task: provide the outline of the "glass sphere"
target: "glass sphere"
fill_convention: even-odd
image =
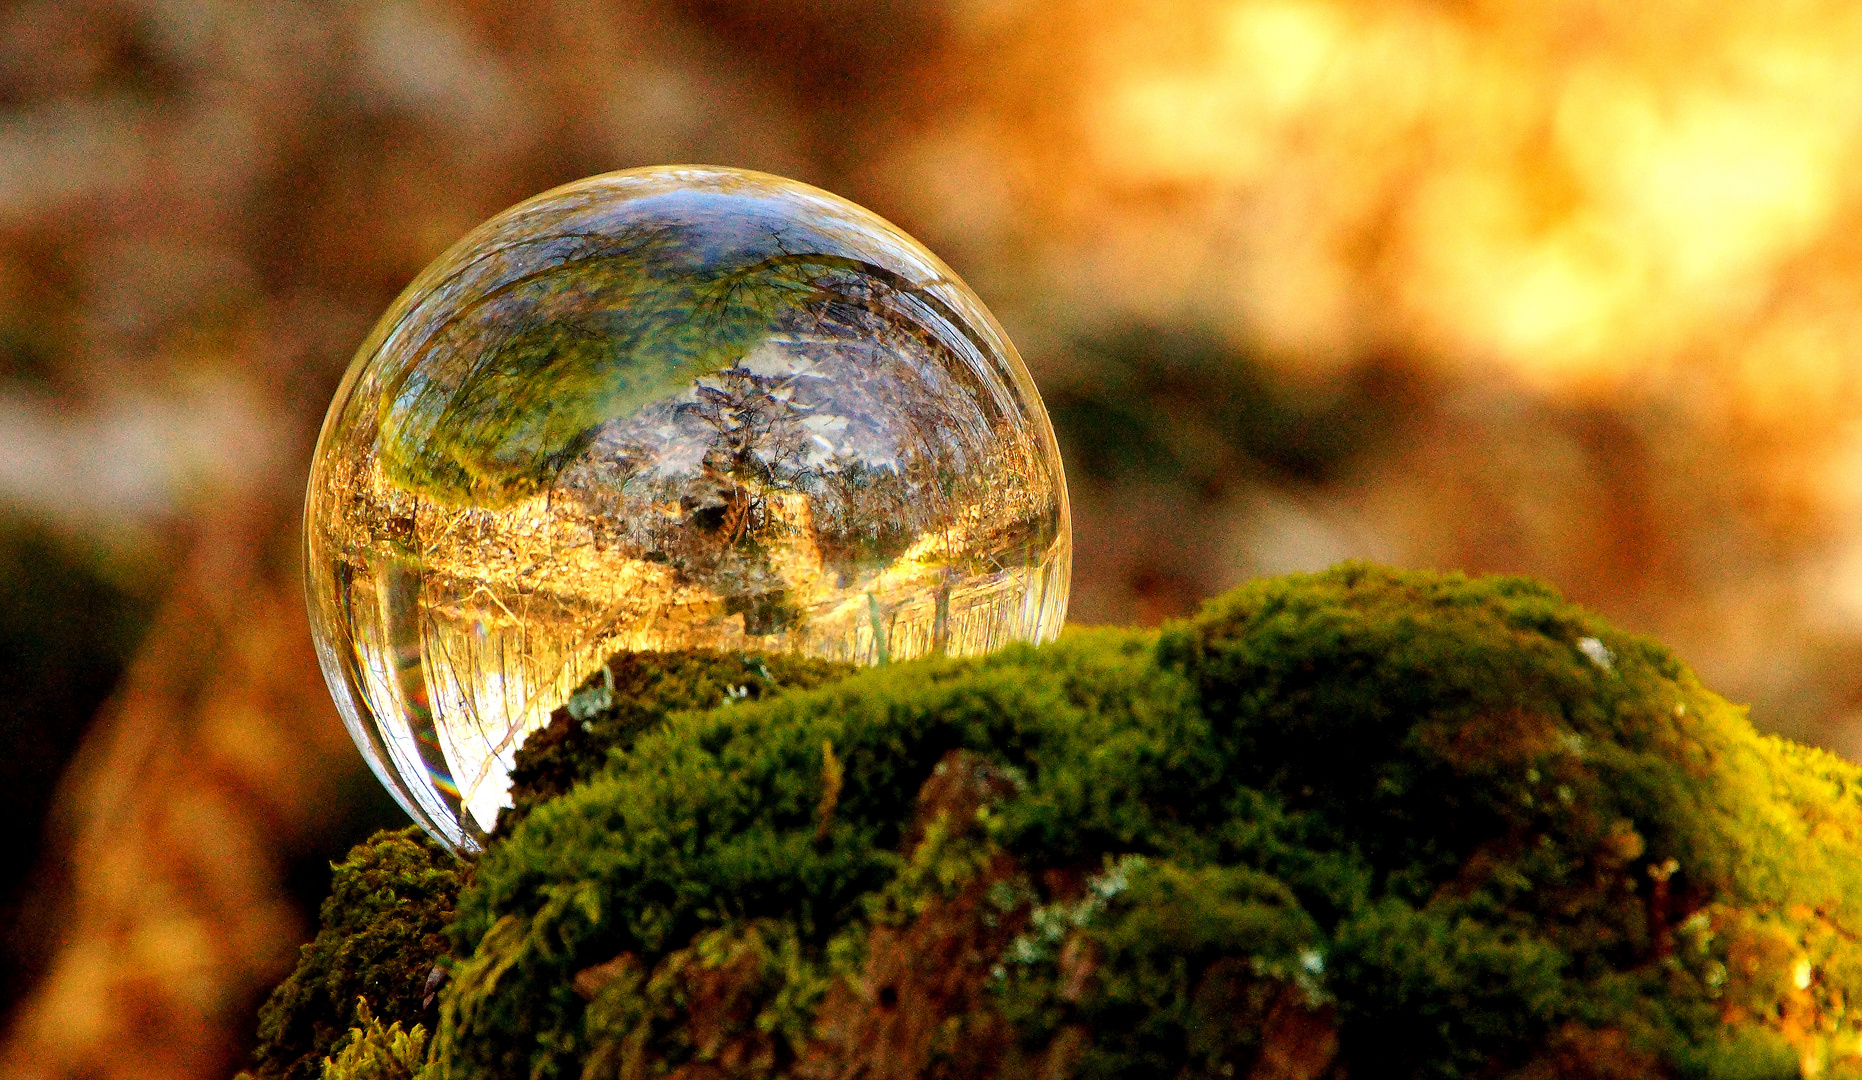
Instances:
[[[1012,641],[1052,639],[1065,616],[1071,561],[1068,498],[1053,432],[1030,376],[994,318],[948,267],[892,224],[832,194],[775,176],[721,168],[661,167],[596,176],[537,196],[486,222],[424,270],[361,346],[328,412],[313,459],[306,506],[307,579],[312,623],[322,667],[351,733],[381,780],[415,819],[455,850],[476,849],[507,799],[515,749],[613,652],[701,647],[795,653],[864,663],[985,652]]]

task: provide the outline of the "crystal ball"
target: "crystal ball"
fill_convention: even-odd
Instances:
[[[376,774],[413,818],[454,850],[477,849],[505,804],[515,750],[616,651],[699,648],[796,653],[874,665],[935,653],[968,655],[1056,635],[1066,611],[1071,561],[1068,497],[1052,429],[1032,380],[995,318],[950,269],[905,233],[869,211],[817,188],[769,175],[714,167],[660,167],[595,176],[534,197],[481,224],[416,278],[363,343],[329,409],[312,461],[305,520],[309,609],[320,662],[350,731]]]

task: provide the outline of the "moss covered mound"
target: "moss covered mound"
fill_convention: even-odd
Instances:
[[[272,1080],[318,1080],[324,1059],[346,1041],[351,1027],[369,1020],[364,1000],[386,1014],[410,1019],[432,1014],[430,977],[447,952],[445,933],[459,889],[460,868],[451,855],[414,827],[379,834],[356,848],[334,870],[332,892],[321,907],[321,928],[315,939],[302,949],[298,968],[273,994],[262,1010],[255,1072]]]
[[[1352,564],[1321,575],[1256,582],[1161,633],[1094,631],[969,661],[925,660],[635,725],[602,767],[535,807],[483,856],[447,932],[457,959],[429,1045],[413,1014],[378,1003],[329,1075],[534,1078],[737,1077],[1733,1077],[1862,1076],[1862,1019],[1845,1008],[1862,986],[1862,771],[1823,753],[1762,736],[1656,644],[1619,634],[1531,581],[1414,574]]]
[[[673,712],[760,700],[786,689],[809,688],[845,677],[855,670],[850,664],[790,656],[758,656],[700,650],[683,652],[618,654],[586,679],[567,703],[553,711],[549,725],[524,740],[511,775],[513,806],[500,813],[495,834],[501,839],[537,805],[564,794],[576,783],[600,771],[611,754],[626,752],[637,738]]]

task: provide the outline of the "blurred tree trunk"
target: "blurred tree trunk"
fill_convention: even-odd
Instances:
[[[202,526],[179,578],[115,697],[106,705],[64,779],[53,815],[52,842],[65,882],[47,974],[22,1003],[0,1053],[0,1072],[12,1077],[184,1078],[225,1076],[250,1038],[254,1002],[291,965],[306,922],[284,887],[290,864],[343,810],[360,766],[317,673],[294,558],[278,558],[281,516],[267,509],[240,508]]]

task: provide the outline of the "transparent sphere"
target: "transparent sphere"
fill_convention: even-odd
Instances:
[[[322,667],[353,735],[379,777],[413,818],[455,849],[474,849],[506,802],[515,749],[613,652],[697,647],[786,652],[875,664],[941,651],[960,656],[1056,635],[1065,613],[1071,560],[1068,501],[1052,428],[1026,370],[993,317],[949,268],[894,225],[832,194],[775,176],[718,168],[664,167],[597,176],[536,196],[481,225],[417,277],[361,347],[328,412],[312,465],[306,511],[309,605]]]

